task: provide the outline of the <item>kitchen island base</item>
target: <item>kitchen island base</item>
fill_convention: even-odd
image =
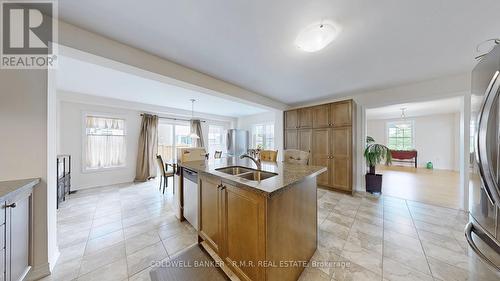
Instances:
[[[297,181],[270,194],[206,173],[200,173],[199,180],[199,240],[216,261],[221,260],[224,264],[224,272],[230,271],[241,280],[267,281],[282,280],[296,281],[315,252],[317,245],[317,197],[316,176],[309,176]]]

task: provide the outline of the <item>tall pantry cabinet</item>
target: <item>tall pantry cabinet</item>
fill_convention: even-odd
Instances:
[[[284,149],[297,149],[311,152],[310,165],[324,166],[329,169],[317,178],[318,185],[342,191],[352,192],[353,176],[353,165],[354,161],[353,154],[353,130],[355,122],[355,103],[351,100],[343,101],[315,106],[285,111],[284,116]]]

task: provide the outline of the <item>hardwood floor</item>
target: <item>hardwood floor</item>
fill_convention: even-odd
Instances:
[[[455,171],[439,170],[430,170],[423,168],[419,168],[396,166],[382,166],[377,167],[377,173],[384,174],[383,178],[382,191],[384,195],[420,202],[451,208],[460,209],[463,198],[463,192],[460,186],[460,181],[459,172]]]

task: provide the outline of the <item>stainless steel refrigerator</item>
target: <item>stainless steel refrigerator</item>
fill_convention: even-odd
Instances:
[[[239,129],[230,129],[227,133],[227,139],[226,143],[227,147],[227,153],[229,157],[238,157],[246,153],[249,147],[249,135],[248,131]]]
[[[499,103],[500,87],[500,45],[498,45],[480,60],[472,72],[471,121],[471,132],[474,136],[474,150],[471,154],[469,172],[470,177],[469,206],[470,214],[468,223],[465,230],[465,235],[476,260],[480,260],[484,263],[477,263],[475,267],[487,266],[496,273],[500,273],[500,141],[500,107]]]

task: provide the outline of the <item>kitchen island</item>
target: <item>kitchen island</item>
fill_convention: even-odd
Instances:
[[[229,277],[235,275],[241,280],[297,280],[317,248],[317,195],[316,176],[327,170],[323,167],[269,162],[262,162],[261,170],[249,159],[224,158],[207,161],[193,161],[180,164],[180,168],[198,172],[198,241],[216,261],[223,262],[222,268]]]

